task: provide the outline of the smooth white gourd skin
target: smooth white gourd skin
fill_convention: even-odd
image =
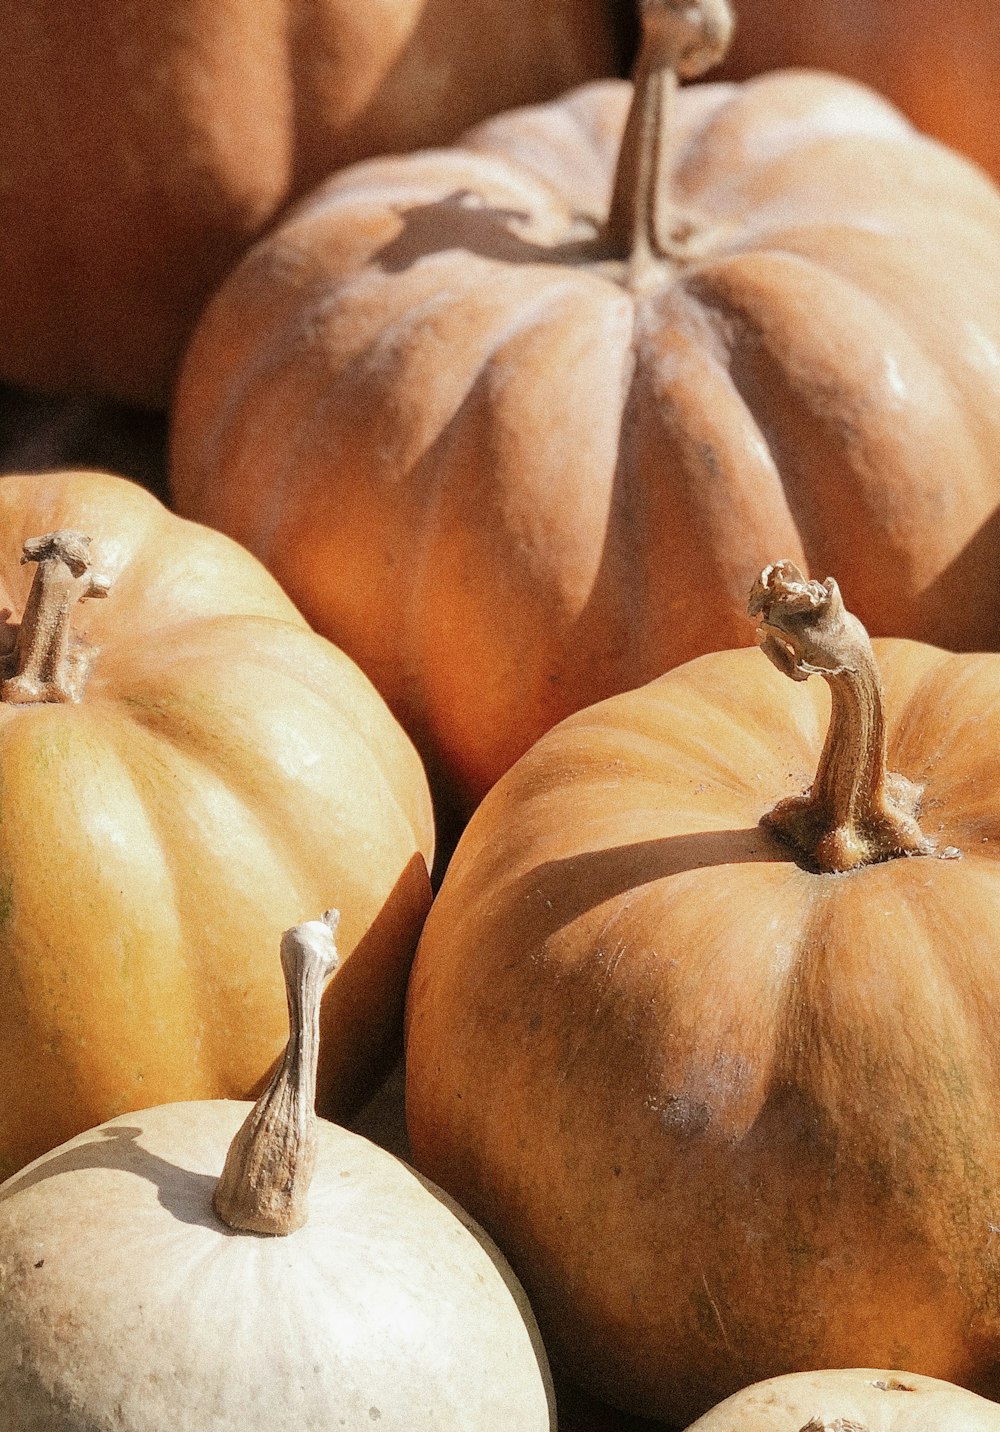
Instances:
[[[1000,1432],[1000,1405],[939,1379],[898,1371],[863,1369],[839,1369],[789,1374],[760,1382],[729,1397],[690,1426],[688,1432],[926,1432]]]
[[[544,1352],[524,1294],[493,1244],[446,1196],[378,1146],[322,1120],[307,1225],[284,1238],[233,1233],[215,1216],[210,1201],[228,1146],[251,1105],[236,1100],[166,1105],[109,1121],[48,1153],[0,1187],[0,1432],[355,1432],[548,1432],[555,1427],[554,1401]]]

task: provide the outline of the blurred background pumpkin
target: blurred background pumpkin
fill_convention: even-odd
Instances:
[[[629,7],[611,0],[372,0],[165,0],[153,6],[132,0],[90,0],[84,19],[75,0],[0,1],[0,379],[43,390],[91,390],[141,404],[164,404],[184,341],[204,299],[239,255],[290,200],[342,165],[371,154],[447,142],[470,123],[512,104],[548,97],[585,78],[617,72],[625,62]]]
[[[856,78],[886,94],[919,128],[975,159],[996,178],[1000,177],[1000,142],[994,98],[1000,47],[1000,10],[993,0],[960,0],[948,5],[936,0],[783,0],[739,0],[737,33],[721,77],[743,78],[780,67],[814,66]]]

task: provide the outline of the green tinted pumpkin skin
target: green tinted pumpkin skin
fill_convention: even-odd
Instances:
[[[923,787],[919,824],[938,852],[823,874],[759,822],[775,803],[812,785],[831,707],[823,681],[790,682],[753,650],[711,654],[569,718],[534,745],[486,798],[461,839],[423,934],[408,992],[407,1121],[414,1161],[489,1228],[523,1280],[555,1363],[594,1394],[629,1411],[681,1426],[742,1386],[779,1373],[825,1366],[904,1366],[996,1396],[1000,1342],[1000,1247],[997,1237],[1000,1060],[998,926],[1000,919],[1000,656],[958,656],[918,643],[887,639],[873,643],[884,682],[890,767]]]
[[[345,656],[311,631],[267,572],[228,539],[173,516],[141,488],[102,473],[64,473],[0,479],[0,604],[21,616],[33,568],[19,564],[24,539],[61,527],[90,533],[94,570],[112,581],[106,600],[80,602],[71,612],[75,632],[95,649],[79,702],[0,706],[0,969],[5,994],[0,1019],[0,1168],[9,1173],[83,1127],[149,1101],[246,1095],[264,1075],[282,1044],[286,1003],[273,953],[280,930],[312,909],[340,903],[343,975],[324,1003],[324,1021],[331,1034],[320,1072],[320,1107],[346,1113],[370,1088],[393,1046],[410,959],[430,897],[427,869],[434,849],[429,797],[419,758],[369,683]],[[201,1010],[206,1000],[217,1010],[211,1022]]]

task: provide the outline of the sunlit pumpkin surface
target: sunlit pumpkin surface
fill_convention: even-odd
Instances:
[[[793,1374],[754,1385],[734,1395],[695,1423],[688,1432],[825,1432],[831,1428],[838,1432],[996,1432],[1000,1425],[1000,1405],[942,1381],[903,1371],[876,1369],[838,1369]]]

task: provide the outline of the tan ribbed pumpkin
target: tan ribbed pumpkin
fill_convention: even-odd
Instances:
[[[744,592],[776,550],[821,573],[838,571],[848,601],[874,629],[971,649],[994,643],[1000,626],[1000,460],[1000,196],[974,168],[917,134],[877,96],[831,76],[778,74],[740,86],[692,85],[674,97],[675,80],[722,52],[729,23],[722,0],[685,5],[649,0],[637,82],[589,85],[550,107],[516,112],[471,131],[457,147],[351,168],[303,202],[225,283],[204,316],[184,366],[173,422],[172,486],[179,509],[233,535],[266,562],[316,627],[344,647],[371,676],[418,745],[436,782],[468,810],[528,745],[565,714],[704,652],[751,641]]]

